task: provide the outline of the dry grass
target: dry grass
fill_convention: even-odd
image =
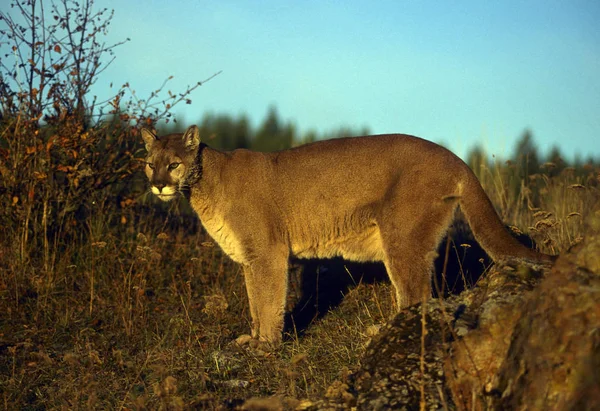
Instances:
[[[566,167],[557,173],[549,162],[542,166],[540,172],[528,176],[524,179],[519,177],[522,173],[515,164],[509,161],[504,164],[496,162],[491,168],[484,164],[477,168],[479,171],[478,176],[504,222],[519,229],[532,237],[543,251],[552,254],[557,254],[580,241],[583,234],[583,221],[599,197],[600,183],[600,170],[598,166],[586,165],[578,168]]]
[[[249,330],[249,316],[242,272],[202,235],[189,235],[181,228],[165,231],[141,224],[139,233],[131,232],[129,225],[105,226],[101,215],[91,216],[89,235],[80,242],[64,244],[36,258],[22,259],[18,256],[22,251],[35,256],[35,251],[16,241],[2,241],[2,271],[0,278],[0,353],[0,388],[4,409],[31,408],[174,408],[200,406],[210,409],[241,403],[243,399],[254,396],[305,398],[322,394],[331,382],[355,367],[368,340],[367,327],[382,322],[391,315],[391,299],[388,286],[361,285],[351,290],[340,307],[310,327],[304,336],[291,335],[279,352],[263,353],[236,346],[232,340]]]
[[[302,331],[291,328],[287,340],[278,351],[270,353],[239,347],[233,342],[237,336],[249,332],[249,314],[242,273],[203,234],[190,232],[186,212],[164,211],[143,196],[125,207],[109,207],[109,199],[94,203],[82,219],[61,227],[60,235],[48,236],[46,211],[51,202],[3,216],[4,234],[0,243],[0,387],[2,405],[6,410],[53,408],[82,409],[96,408],[111,409],[179,409],[188,408],[221,409],[241,404],[246,398],[276,396],[279,402],[292,406],[300,399],[336,394],[327,388],[335,381],[343,385],[349,373],[356,368],[373,331],[393,314],[392,293],[388,283],[360,284],[350,289],[340,305]],[[532,234],[544,251],[559,252],[578,242],[583,233],[582,218],[599,196],[598,169],[564,170],[557,175],[541,174],[516,182],[509,165],[489,169],[482,167],[481,180],[506,222]]]

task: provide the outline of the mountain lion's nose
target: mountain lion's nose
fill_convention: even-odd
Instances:
[[[159,190],[157,191],[162,192],[162,190],[165,186],[165,184],[155,184],[155,187]]]

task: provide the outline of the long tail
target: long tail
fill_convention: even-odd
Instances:
[[[462,193],[460,201],[461,209],[465,215],[476,239],[486,251],[494,261],[523,261],[547,266],[553,264],[557,257],[541,253],[528,248],[517,241],[508,231],[500,219],[487,195],[476,177],[469,169],[463,182]]]

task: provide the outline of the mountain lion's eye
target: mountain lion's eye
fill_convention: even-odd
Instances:
[[[147,163],[147,164],[150,169],[154,169],[155,167],[153,163]]]
[[[168,170],[171,171],[177,168],[181,163],[172,163],[168,166]]]

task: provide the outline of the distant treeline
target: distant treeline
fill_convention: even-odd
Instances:
[[[479,146],[472,147],[467,156],[466,161],[479,177],[480,176],[482,167],[492,168],[494,166],[511,166],[519,171],[519,178],[525,178],[528,176],[543,173],[550,176],[557,175],[567,168],[572,168],[577,172],[584,172],[584,169],[600,165],[600,158],[596,159],[590,155],[584,159],[577,154],[574,159],[569,159],[565,157],[557,146],[552,147],[546,155],[542,154],[534,140],[531,130],[525,129],[521,136],[515,145],[513,153],[509,158],[502,159],[493,157],[486,153],[484,149]]]
[[[253,127],[250,120],[246,114],[235,116],[227,114],[217,114],[210,112],[205,113],[200,121],[194,124],[199,125],[201,137],[212,147],[223,150],[232,150],[238,148],[244,148],[267,152],[285,149],[318,140],[351,136],[366,135],[371,131],[366,127],[359,128],[349,127],[341,127],[325,133],[319,133],[313,130],[301,134],[298,128],[292,121],[281,119],[276,106],[270,106],[264,119],[257,127]],[[162,134],[177,132],[182,132],[192,123],[172,122],[166,124],[158,125],[159,131]]]

